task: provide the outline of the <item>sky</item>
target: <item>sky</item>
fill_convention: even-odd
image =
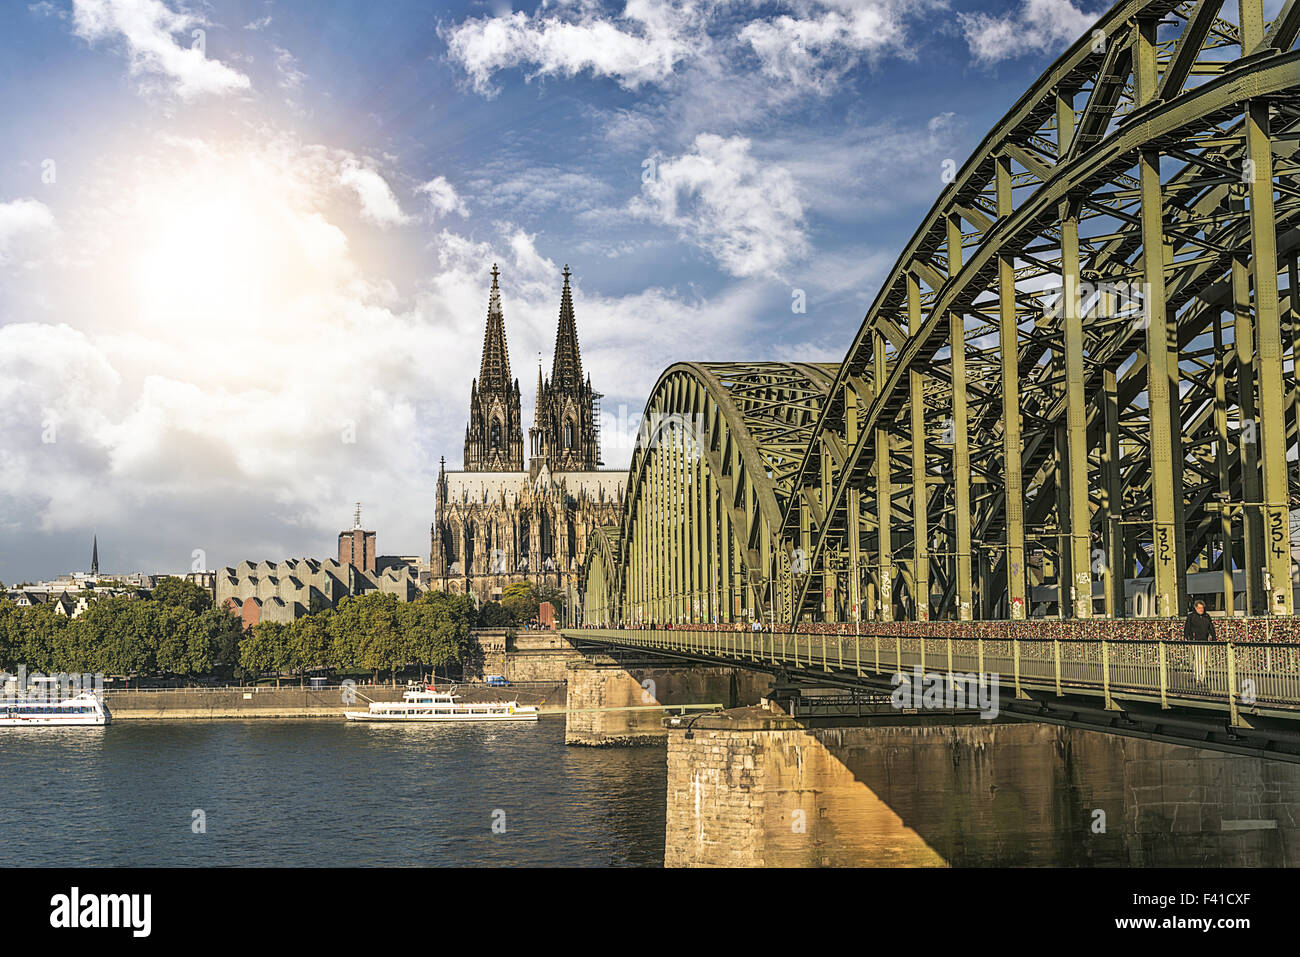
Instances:
[[[603,461],[625,468],[642,405],[660,373],[674,361],[839,361],[898,253],[943,187],[945,160],[960,164],[1021,93],[1108,7],[1093,0],[668,0],[439,3],[423,0],[48,0],[0,4],[0,539],[0,581],[13,584],[89,568],[92,536],[98,535],[101,571],[181,572],[267,558],[330,557],[357,501],[382,554],[427,555],[439,458],[460,467],[471,379],[477,374],[493,262],[498,264],[512,372],[520,381],[525,425],[531,424],[539,354],[549,370],[565,263],[571,266],[583,366],[603,395]]]

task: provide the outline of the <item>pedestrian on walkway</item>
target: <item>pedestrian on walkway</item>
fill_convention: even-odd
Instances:
[[[1205,642],[1217,640],[1213,621],[1207,612],[1205,602],[1200,599],[1194,599],[1192,609],[1185,622],[1184,640],[1192,642]],[[1206,676],[1206,662],[1208,650],[1202,644],[1195,644],[1191,650],[1196,681],[1203,684]]]

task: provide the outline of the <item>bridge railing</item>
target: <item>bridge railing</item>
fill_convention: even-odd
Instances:
[[[863,676],[913,672],[946,675],[997,675],[1000,684],[1022,694],[1028,690],[1097,694],[1112,708],[1114,695],[1158,700],[1163,707],[1177,705],[1228,710],[1232,724],[1241,723],[1240,711],[1279,711],[1300,718],[1300,645],[1272,643],[1100,640],[944,638],[815,635],[780,632],[586,629],[572,633],[576,637],[716,659],[751,662],[793,669]]]

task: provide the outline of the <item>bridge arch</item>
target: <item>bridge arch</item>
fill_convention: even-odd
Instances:
[[[588,621],[610,620],[610,608],[616,601],[624,622],[651,624],[691,621],[733,622],[765,613],[788,621],[791,593],[772,606],[771,582],[780,580],[790,557],[773,549],[794,476],[835,370],[833,364],[759,363],[677,363],[663,373],[649,396],[631,459],[623,517],[618,531],[605,537],[608,548],[590,549],[583,602]],[[605,607],[598,606],[596,596],[605,596]]]
[[[1284,340],[1283,314],[1293,314],[1300,199],[1296,157],[1300,126],[1300,13],[1292,2],[1267,27],[1255,0],[1234,20],[1216,3],[1135,2],[1117,4],[1018,101],[946,187],[887,277],[839,369],[782,521],[783,548],[801,548],[811,559],[795,596],[800,617],[892,619],[1124,616],[1125,579],[1150,578],[1159,617],[1185,612],[1190,572],[1219,572],[1227,611],[1244,586],[1247,613],[1291,614],[1294,605],[1288,514],[1298,486],[1287,467],[1300,401],[1285,355],[1300,352],[1296,321]]]
[[[583,624],[594,627],[607,627],[618,624],[621,620],[621,601],[618,591],[617,548],[620,529],[616,525],[595,528],[589,535],[583,568],[580,575],[582,611]]]
[[[1275,21],[1265,22],[1261,0],[1122,0],[1027,89],[946,186],[894,264],[839,367],[679,363],[663,373],[647,407],[647,420],[700,416],[697,457],[665,450],[679,427],[650,428],[632,456],[628,501],[611,571],[625,621],[730,620],[764,613],[790,621],[1072,618],[1182,615],[1191,591],[1210,591],[1226,613],[1290,615],[1294,610],[1291,507],[1300,503],[1300,478],[1287,465],[1300,437],[1300,267],[1300,0],[1287,0]],[[1155,607],[1130,610],[1125,598],[1136,586]]]

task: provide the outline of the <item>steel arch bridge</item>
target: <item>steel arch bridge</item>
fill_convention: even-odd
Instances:
[[[802,460],[837,369],[832,365],[757,362],[753,363],[678,363],[662,374],[647,403],[630,466],[628,488],[636,491],[625,502],[622,524],[616,529],[602,529],[588,548],[584,578],[584,620],[591,624],[610,624],[625,618],[646,623],[754,616],[760,612],[774,568],[788,570],[789,554],[775,545]]]
[[[896,261],[839,367],[767,363],[675,364],[658,380],[632,460],[623,523],[589,553],[583,613],[588,624],[722,621],[766,615],[783,623],[810,621],[1125,617],[1127,580],[1143,582],[1159,618],[1185,613],[1191,573],[1220,580],[1224,611],[1293,615],[1291,510],[1300,498],[1288,461],[1300,432],[1295,367],[1300,341],[1293,291],[1300,292],[1300,50],[1300,0],[1287,0],[1276,20],[1266,23],[1261,2],[1129,0],[1113,7],[1024,94],[949,182]]]

